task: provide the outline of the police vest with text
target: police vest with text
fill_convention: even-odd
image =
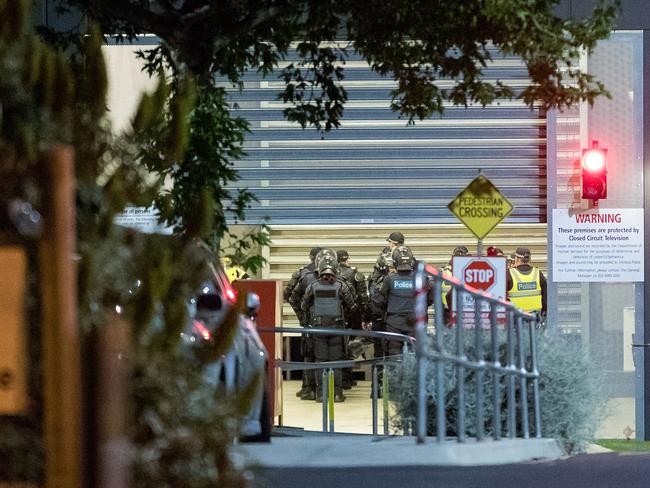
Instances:
[[[311,317],[315,326],[328,326],[343,325],[343,312],[341,300],[341,282],[336,282],[331,284],[318,281],[312,284],[314,296],[314,300],[311,309]]]
[[[527,312],[542,311],[542,292],[540,274],[540,270],[534,266],[529,274],[524,274],[515,268],[510,269],[513,282],[512,288],[508,292],[509,299],[516,307]]]
[[[403,274],[391,274],[391,287],[389,293],[387,307],[387,314],[413,315],[415,306],[414,281],[414,277],[413,273],[407,273]]]

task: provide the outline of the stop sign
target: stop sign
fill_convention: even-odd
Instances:
[[[481,290],[486,291],[494,285],[496,272],[492,264],[486,261],[478,260],[473,260],[463,269],[462,279],[466,284]]]

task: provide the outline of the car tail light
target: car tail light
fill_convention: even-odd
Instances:
[[[227,287],[225,291],[226,297],[230,302],[234,304],[236,301],[237,296],[235,291],[233,288],[229,287]]]
[[[195,331],[205,340],[207,340],[211,339],[211,333],[209,329],[204,326],[201,322],[197,320],[193,320],[193,323]]]

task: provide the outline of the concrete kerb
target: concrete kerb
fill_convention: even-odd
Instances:
[[[240,444],[238,450],[244,463],[277,468],[302,467],[358,467],[387,466],[471,466],[509,464],[537,460],[552,460],[565,457],[565,453],[557,439],[504,439],[496,441],[489,439],[478,442],[472,438],[460,444],[454,440],[448,440],[439,444],[433,437],[423,444],[416,444],[414,437],[401,436],[376,437],[365,435],[351,435],[339,434],[330,436],[274,437],[270,444]]]

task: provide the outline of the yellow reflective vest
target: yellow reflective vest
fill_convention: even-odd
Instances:
[[[444,308],[449,308],[447,301],[447,294],[452,287],[453,286],[443,281],[442,280],[441,287],[442,299],[442,303]],[[445,277],[453,277],[451,265],[447,265],[442,268],[442,275]]]
[[[542,291],[540,273],[539,268],[533,267],[529,274],[524,274],[515,268],[511,268],[509,271],[512,277],[512,287],[508,292],[508,296],[511,302],[518,308],[527,312],[542,311]]]

